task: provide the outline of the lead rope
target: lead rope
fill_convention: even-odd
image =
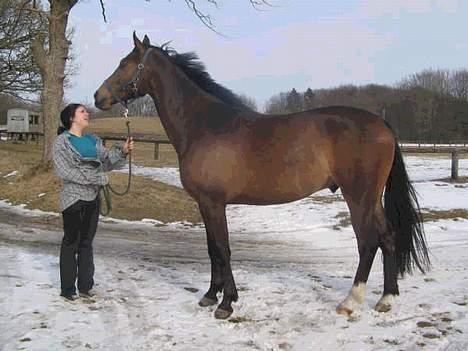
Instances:
[[[100,211],[101,215],[106,216],[112,211],[112,204],[111,193],[120,196],[126,195],[130,189],[132,173],[132,155],[130,150],[128,154],[129,159],[128,164],[129,162],[129,168],[127,185],[124,191],[120,192],[115,189],[109,184],[100,187],[99,191],[101,199],[103,197],[105,201],[106,205],[106,211],[103,211],[102,200],[100,206]],[[130,120],[128,116],[128,110],[129,109],[125,108],[124,113],[124,117],[126,121],[127,133],[127,139],[131,138],[130,125]]]

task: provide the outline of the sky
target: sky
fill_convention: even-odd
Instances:
[[[327,88],[345,84],[393,84],[408,75],[429,68],[441,68],[456,69],[468,67],[468,40],[466,36],[466,18],[468,14],[468,0],[270,0],[274,6],[255,10],[247,0],[219,0],[218,8],[209,4],[207,0],[198,0],[205,12],[210,14],[221,36],[206,28],[186,6],[184,0],[105,0],[107,23],[103,20],[99,0],[81,0],[70,12],[70,27],[74,30],[73,51],[78,69],[66,94],[68,100],[92,104],[94,91],[113,72],[121,58],[133,49],[132,33],[135,29],[141,40],[146,33],[155,46],[172,40],[171,46],[179,52],[195,51],[213,78],[235,92],[245,94],[255,99],[261,108],[272,95],[295,88],[299,90]]]

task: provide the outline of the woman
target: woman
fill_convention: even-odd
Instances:
[[[133,150],[133,142],[131,138],[124,143],[116,144],[109,149],[105,148],[98,137],[84,132],[89,125],[89,113],[82,104],[70,104],[62,111],[60,116],[63,127],[59,127],[58,134],[53,146],[53,163],[56,174],[62,179],[63,183],[60,195],[60,208],[63,218],[64,235],[61,246],[60,259],[61,295],[68,300],[72,301],[76,299],[76,290],[75,283],[77,279],[78,290],[81,297],[92,297],[94,268],[92,243],[96,232],[99,215],[100,200],[98,195],[100,186],[108,184],[108,177],[104,172],[124,166],[127,154]]]

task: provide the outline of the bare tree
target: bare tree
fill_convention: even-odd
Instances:
[[[0,3],[0,93],[7,94],[17,97],[26,98],[30,98],[42,89],[42,83],[39,69],[33,58],[30,45],[33,38],[45,29],[45,24],[42,20],[41,16],[36,13],[32,13],[26,9],[29,1],[21,0],[2,0]]]
[[[69,57],[69,48],[71,43],[67,38],[67,27],[70,10],[75,6],[78,0],[48,0],[50,8],[46,9],[34,0],[28,2],[28,11],[39,14],[43,20],[47,22],[47,30],[40,33],[34,38],[31,47],[36,62],[40,70],[43,86],[41,100],[43,109],[44,127],[44,140],[43,163],[50,163],[52,156],[52,147],[59,121],[57,116],[59,115],[64,93],[64,87],[66,62]]]
[[[288,104],[287,99],[288,93],[282,92],[278,94],[271,97],[265,104],[265,112],[271,114],[284,114],[288,113],[288,109],[287,106]]]
[[[138,99],[134,101],[128,106],[129,112],[132,116],[147,116],[145,117],[154,116],[158,116],[158,113],[156,107],[152,98],[148,95],[145,96],[145,97]]]
[[[450,94],[456,98],[463,101],[468,101],[468,69],[462,69],[451,73],[450,78]]]
[[[214,7],[218,9],[220,6],[220,1],[216,0],[183,0],[188,8],[196,15],[205,26],[214,31],[218,33],[215,28],[215,24],[212,17],[204,10],[204,6],[210,6]],[[247,0],[255,9],[259,9],[265,6],[272,6],[270,0]],[[99,0],[101,5],[102,13],[104,20],[107,21],[104,0]],[[150,0],[144,0],[147,1],[152,1]]]
[[[248,107],[254,111],[258,111],[258,109],[257,104],[255,99],[244,94],[237,94],[237,95],[244,105]]]
[[[44,120],[44,140],[43,163],[50,163],[52,156],[52,146],[58,124],[58,117],[64,93],[64,84],[66,77],[65,69],[69,55],[69,50],[71,42],[67,37],[68,18],[71,10],[78,2],[78,0],[48,0],[49,6],[45,9],[38,0],[23,0],[24,10],[39,17],[46,25],[47,29],[36,34],[31,46],[34,59],[39,69],[43,86],[41,98]],[[200,10],[199,4],[203,3],[218,7],[218,0],[184,0],[186,4],[201,21],[205,25],[215,31],[211,16]],[[250,4],[255,7],[269,4],[267,0],[249,0]],[[105,21],[105,9],[103,0],[99,0],[102,7],[102,13]]]
[[[450,71],[445,69],[426,69],[422,71],[411,75],[410,75],[405,78],[398,84],[400,88],[409,89],[416,87],[420,87],[440,94],[450,94]]]

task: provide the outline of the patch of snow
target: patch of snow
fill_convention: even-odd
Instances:
[[[132,165],[132,170],[133,174],[140,176],[144,176],[164,183],[182,188],[179,172],[178,168],[172,167],[164,167],[160,168],[152,167],[147,167],[135,165]],[[128,165],[126,167],[113,172],[128,173]]]
[[[364,303],[348,319],[333,312],[337,304],[345,298],[352,284],[358,258],[355,235],[350,225],[334,229],[348,208],[340,195],[324,190],[304,199],[283,205],[265,206],[230,205],[227,212],[232,244],[233,272],[239,292],[239,301],[233,305],[234,313],[230,321],[218,321],[213,318],[214,307],[203,309],[196,304],[209,286],[210,272],[203,226],[178,223],[163,225],[158,221],[149,219],[137,222],[103,218],[100,233],[116,228],[132,231],[137,225],[145,234],[144,238],[125,237],[130,254],[124,255],[116,249],[110,252],[96,251],[96,289],[99,295],[94,302],[81,299],[74,303],[67,303],[59,297],[59,277],[58,254],[41,253],[38,246],[28,249],[5,242],[0,247],[0,343],[5,351],[21,349],[34,350],[165,350],[307,350],[367,351],[376,350],[468,350],[468,259],[468,219],[441,220],[424,223],[434,269],[425,275],[417,273],[399,281],[400,293],[391,312],[381,314],[372,310],[382,294],[383,278],[381,257],[376,257],[368,284]],[[437,181],[450,175],[450,165],[446,160],[406,157],[409,173],[420,196],[421,207],[434,210],[468,208],[467,185]],[[136,173],[180,187],[179,173],[176,168],[157,169],[137,166]],[[0,201],[0,207],[30,215],[51,214]],[[0,223],[0,240],[6,232],[20,238],[22,234],[21,228]],[[48,235],[56,238],[57,248],[61,237],[61,228]],[[460,164],[461,174],[468,174],[468,164],[464,160]],[[37,230],[37,239],[48,234]]]
[[[348,213],[348,209],[339,190],[334,195],[328,190],[322,190],[307,198],[286,204],[266,206],[228,205],[227,212],[229,227],[231,231],[240,232],[293,232],[298,231],[311,233],[315,230],[326,227],[330,227],[338,225],[340,221],[340,216]],[[438,179],[450,177],[450,158],[423,156],[405,156],[405,162],[409,176],[418,194],[419,204],[423,209],[431,210],[468,209],[468,185],[438,181]],[[151,178],[175,186],[182,187],[178,169],[173,167],[157,168],[135,166],[135,174]],[[460,176],[468,175],[468,159],[461,159],[459,167]],[[321,201],[324,197],[327,201]]]
[[[449,178],[451,174],[451,160],[450,156],[441,156],[437,157],[426,155],[428,156],[408,156],[404,155],[405,164],[411,181],[415,182],[436,180]],[[468,176],[468,159],[464,158],[459,160],[459,176]]]
[[[383,277],[381,260],[376,258],[363,305],[349,318],[337,315],[333,309],[348,293],[356,267],[357,251],[354,241],[344,241],[340,249],[331,240],[326,248],[317,247],[306,235],[291,237],[289,233],[275,233],[276,239],[292,262],[305,251],[310,253],[302,263],[275,262],[270,259],[279,250],[266,241],[261,243],[263,236],[253,233],[242,242],[247,256],[243,261],[236,261],[234,252],[233,272],[239,291],[239,301],[233,305],[234,313],[230,320],[220,321],[213,318],[214,308],[201,308],[197,304],[210,283],[209,262],[167,262],[156,255],[147,261],[144,257],[97,253],[95,257],[97,298],[90,300],[80,299],[73,303],[66,302],[59,296],[58,256],[7,245],[0,246],[0,331],[1,350],[60,350],[69,348],[79,350],[213,350],[315,350],[360,351],[383,350],[393,351],[426,349],[431,350],[465,350],[468,345],[468,295],[466,258],[468,221],[442,221],[426,226],[434,267],[427,275],[416,274],[399,281],[401,295],[396,300],[393,310],[387,313],[377,313],[372,308],[381,296]],[[177,243],[181,260],[190,249],[184,241]],[[148,243],[129,240],[129,247],[136,252]],[[324,229],[316,232],[314,236],[327,238],[332,231]]]
[[[58,216],[59,214],[54,212],[44,211],[37,209],[29,209],[25,208],[27,204],[13,205],[8,201],[6,200],[0,200],[0,209],[6,209],[13,212],[14,213],[20,214],[24,216],[38,217],[41,216]]]
[[[18,172],[16,169],[15,171],[13,171],[3,176],[3,178],[6,178],[15,176],[19,173]]]

